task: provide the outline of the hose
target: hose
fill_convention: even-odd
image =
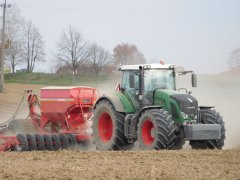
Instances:
[[[26,92],[24,92],[24,93],[16,110],[10,119],[9,119],[4,122],[0,123],[0,131],[5,130],[8,126],[8,125],[11,121],[15,119],[15,118],[18,114],[21,108],[25,101],[24,101],[27,97]]]

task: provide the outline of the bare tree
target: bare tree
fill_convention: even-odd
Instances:
[[[73,74],[73,79],[75,79],[75,76],[77,72],[77,70],[79,66],[87,61],[90,54],[89,48],[87,42],[83,40],[81,33],[76,29],[72,28],[74,27],[69,26],[67,30],[64,30],[58,43],[57,44],[57,52],[55,56],[56,56],[57,60],[64,63],[65,64],[72,70]]]
[[[91,57],[90,55],[89,59],[90,59],[96,76],[101,72],[106,65],[110,63],[111,59],[111,54],[106,50],[95,43],[93,43],[90,48]]]
[[[134,64],[145,63],[146,60],[145,59],[143,55],[138,49],[135,45],[130,45],[126,43],[122,43],[115,46],[114,51],[113,49],[114,62],[116,66],[119,65],[130,64]]]
[[[7,41],[6,46],[7,44],[6,59],[7,63],[11,65],[12,69],[12,72],[15,73],[15,70],[16,66],[22,62],[23,62],[22,54],[23,50],[23,30],[24,20],[21,15],[19,10],[16,5],[14,5],[7,11],[6,26],[6,37]]]
[[[27,68],[28,72],[32,72],[34,68],[36,62],[41,62],[45,61],[44,59],[45,55],[44,50],[44,42],[43,42],[41,34],[40,34],[38,29],[33,25],[31,21],[30,21],[25,24],[24,41],[23,52],[23,56],[27,64]]]
[[[229,67],[229,69],[231,69],[237,66],[240,66],[240,48],[234,50],[230,53],[230,57],[227,63]]]

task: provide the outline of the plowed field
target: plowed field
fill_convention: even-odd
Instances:
[[[104,152],[92,151],[88,152],[74,151],[42,152],[32,152],[16,153],[12,152],[0,154],[0,179],[83,179],[164,179],[240,179],[240,150],[208,151],[181,150],[179,151],[151,151],[139,152],[135,151],[125,152]]]

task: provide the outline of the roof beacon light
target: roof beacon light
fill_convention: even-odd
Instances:
[[[165,64],[163,60],[160,60],[160,64],[163,65]]]

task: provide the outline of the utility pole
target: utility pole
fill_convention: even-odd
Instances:
[[[7,0],[4,0],[4,4],[1,4],[1,7],[3,7],[3,13],[2,28],[2,37],[1,50],[1,54],[0,58],[1,62],[1,71],[0,69],[1,73],[0,88],[0,92],[3,92],[4,88],[4,65],[5,49],[5,21],[6,7],[10,7],[10,5],[7,6],[6,1]]]

